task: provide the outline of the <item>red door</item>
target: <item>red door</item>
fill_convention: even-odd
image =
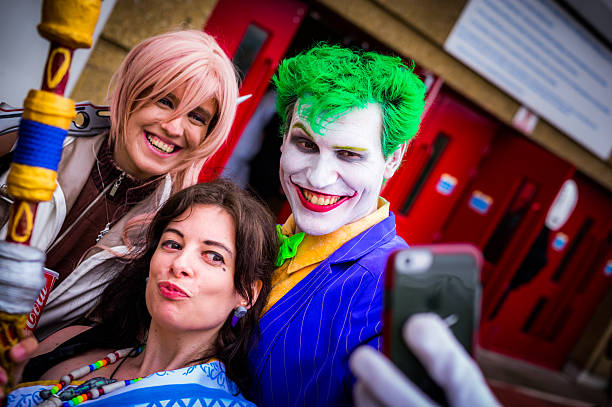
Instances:
[[[241,95],[253,94],[251,98],[238,106],[237,115],[227,142],[217,153],[208,160],[201,171],[199,180],[204,181],[215,178],[222,170],[247,122],[255,110],[279,62],[285,53],[306,13],[308,6],[297,0],[285,0],[281,1],[269,0],[220,0],[213,11],[203,30],[214,36],[232,59],[243,77],[240,91]]]
[[[490,312],[497,301],[537,235],[545,219],[546,209],[550,206],[563,182],[570,177],[574,169],[570,164],[543,149],[509,129],[504,128],[496,136],[491,145],[490,153],[479,167],[476,175],[441,229],[441,240],[448,242],[454,241],[471,242],[482,249],[485,260],[482,278],[485,289],[483,300],[483,314]]]
[[[398,233],[410,244],[429,243],[439,239],[438,232],[447,219],[462,193],[475,173],[483,156],[487,153],[491,141],[500,124],[470,106],[458,97],[443,89],[437,96],[424,116],[420,132],[410,143],[402,165],[385,187],[383,195],[391,204],[391,209],[395,213]]]
[[[578,188],[578,199],[576,207],[567,222],[557,231],[552,231],[543,226],[535,242],[531,245],[526,259],[539,258],[538,264],[532,264],[530,272],[536,276],[530,282],[519,287],[506,297],[495,314],[483,315],[482,345],[489,348],[555,369],[561,369],[573,347],[596,308],[610,288],[612,280],[612,219],[610,215],[612,208],[612,197],[601,188],[577,173],[574,179]]]
[[[528,341],[521,340],[522,326],[534,306],[542,307],[523,295],[524,288],[531,285],[537,291],[546,289],[540,284],[543,264],[547,263],[541,248],[545,251],[549,236],[543,234],[542,230],[547,212],[563,182],[573,175],[574,167],[509,129],[503,129],[492,142],[491,151],[480,167],[477,175],[467,189],[441,231],[442,241],[468,241],[481,248],[485,262],[482,275],[483,293],[480,340],[484,347],[541,364],[546,364],[539,360],[534,359]],[[567,357],[567,350],[561,357]]]

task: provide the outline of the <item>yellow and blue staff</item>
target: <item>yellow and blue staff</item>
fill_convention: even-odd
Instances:
[[[57,170],[61,155],[63,142],[75,113],[74,101],[63,96],[68,78],[74,49],[90,47],[102,0],[44,0],[42,10],[42,20],[38,27],[39,34],[51,42],[44,72],[41,90],[31,90],[24,102],[24,110],[20,124],[17,144],[7,181],[7,191],[14,199],[9,220],[6,242],[0,242],[0,283],[3,287],[0,299],[0,363],[7,371],[11,380],[13,366],[7,355],[8,349],[19,341],[25,328],[28,315],[44,283],[42,268],[44,253],[29,246],[38,202],[51,200],[56,184]]]

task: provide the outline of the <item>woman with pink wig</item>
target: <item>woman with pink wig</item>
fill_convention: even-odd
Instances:
[[[190,30],[166,33],[144,40],[130,51],[111,79],[110,90],[110,129],[94,137],[67,137],[58,171],[58,186],[52,200],[39,206],[31,244],[47,252],[46,267],[59,274],[41,315],[36,334],[42,338],[79,319],[87,313],[109,280],[123,265],[122,257],[130,253],[131,246],[128,241],[137,243],[149,214],[154,214],[172,193],[196,183],[203,163],[225,142],[235,115],[238,92],[237,77],[232,63],[213,37],[201,31]]]

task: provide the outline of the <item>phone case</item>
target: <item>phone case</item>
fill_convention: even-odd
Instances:
[[[415,313],[434,312],[446,321],[450,329],[461,344],[471,353],[474,345],[479,321],[480,299],[481,292],[479,274],[482,262],[482,257],[478,249],[473,246],[465,244],[443,244],[427,246],[416,246],[396,252],[390,258],[387,265],[385,285],[385,309],[383,335],[383,350],[397,366],[418,386],[435,401],[443,405],[448,405],[443,391],[428,375],[423,367],[406,345],[402,336],[402,328],[406,320]]]

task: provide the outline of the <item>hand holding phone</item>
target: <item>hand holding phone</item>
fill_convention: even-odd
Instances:
[[[404,325],[403,334],[404,340],[422,362],[433,379],[443,388],[450,405],[454,407],[496,407],[501,406],[488,387],[477,365],[455,338],[448,327],[436,314],[414,314]],[[356,407],[391,407],[400,406],[423,407],[439,406],[429,398],[413,383],[385,356],[370,346],[365,345],[356,349],[350,356],[350,366],[357,379],[353,389],[353,400]]]
[[[442,405],[448,405],[445,393],[435,381],[431,379],[421,363],[414,355],[406,344],[402,335],[402,327],[411,315],[422,313],[434,313],[440,316],[466,351],[471,354],[479,318],[480,294],[479,272],[481,261],[480,252],[472,246],[461,244],[448,245],[418,246],[396,252],[388,261],[385,288],[385,323],[383,331],[383,350],[406,376],[433,400]]]

